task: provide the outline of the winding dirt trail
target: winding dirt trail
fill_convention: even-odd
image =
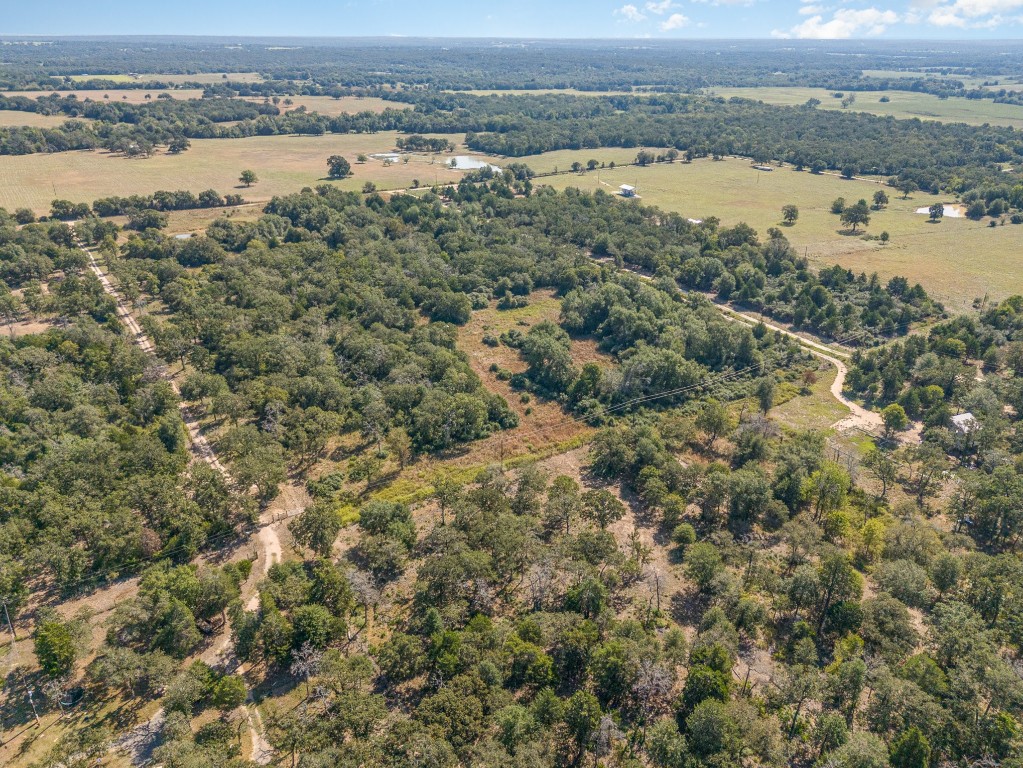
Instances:
[[[844,393],[844,386],[848,371],[847,363],[836,355],[846,355],[822,344],[806,338],[789,329],[730,308],[723,307],[715,303],[725,316],[742,323],[753,326],[762,323],[768,328],[794,339],[810,353],[834,365],[837,371],[836,376],[829,389],[833,397],[850,410],[849,414],[833,424],[831,428],[841,431],[856,429],[870,431],[884,427],[879,413],[867,409],[847,397]]]
[[[259,609],[259,592],[255,587],[274,563],[281,561],[283,553],[277,525],[304,510],[308,498],[303,499],[293,486],[287,486],[281,499],[287,504],[283,514],[270,507],[262,515],[258,526],[249,539],[249,543],[262,566],[258,573],[254,573],[243,588],[248,587],[253,591],[245,604],[247,610]],[[78,239],[78,245],[88,257],[90,268],[107,294],[115,300],[118,318],[131,333],[133,342],[141,351],[156,358],[155,346],[132,313],[127,303],[97,261],[94,252]],[[164,370],[164,377],[178,396],[181,415],[188,432],[190,450],[195,460],[204,462],[221,474],[229,484],[234,484],[230,474],[201,430],[197,413],[181,399],[178,383]],[[114,746],[127,754],[134,766],[146,763],[164,721],[164,713],[161,707],[150,719],[122,735],[114,742]],[[266,765],[272,760],[274,750],[265,738],[259,712],[252,704],[251,693],[247,703],[242,705],[252,747],[252,758],[257,764]],[[231,650],[230,622],[225,622],[219,634],[200,657],[208,663],[229,665]],[[117,592],[123,600],[125,590],[118,588]],[[241,673],[245,670],[240,666],[237,671]]]
[[[848,357],[849,353],[825,345],[812,339],[807,338],[787,328],[712,301],[713,305],[729,320],[751,326],[761,323],[770,329],[792,338],[811,354],[832,364],[837,370],[836,376],[830,387],[830,391],[833,397],[851,412],[833,424],[832,428],[837,431],[864,430],[869,432],[884,427],[880,414],[865,408],[844,395],[844,386],[848,371],[848,366],[839,356]],[[652,281],[652,276],[637,268],[626,266],[620,268],[646,281]]]

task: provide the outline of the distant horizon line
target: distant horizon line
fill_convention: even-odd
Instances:
[[[577,37],[532,35],[528,36],[456,36],[383,34],[349,35],[298,35],[260,34],[214,35],[183,33],[167,34],[160,33],[98,34],[80,35],[0,32],[0,40],[77,41],[131,40],[135,39],[158,40],[265,41],[386,41],[477,42],[494,41],[511,42],[618,42],[641,43],[732,43],[739,42],[772,43],[789,46],[831,44],[846,45],[911,43],[916,44],[959,44],[974,45],[1023,44],[1023,36],[1011,38],[973,38],[927,37],[903,38],[887,37],[827,38],[804,38],[756,37],[745,36],[737,37]]]

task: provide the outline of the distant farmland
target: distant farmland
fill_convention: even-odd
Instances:
[[[943,99],[930,94],[907,91],[890,90],[886,91],[845,91],[845,96],[855,96],[856,100],[847,109],[851,111],[860,111],[882,116],[892,116],[899,119],[917,118],[942,122],[959,122],[975,125],[985,124],[1023,128],[1023,106],[997,103],[987,99],[970,99],[955,97]],[[736,97],[762,101],[769,104],[788,106],[801,105],[813,97],[822,101],[818,109],[842,110],[842,100],[833,96],[833,92],[825,89],[798,87],[760,87],[754,88],[708,88],[707,93],[727,98]],[[891,100],[885,104],[879,100],[885,96]]]

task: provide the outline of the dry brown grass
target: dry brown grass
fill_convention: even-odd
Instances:
[[[238,192],[250,201],[265,201],[274,195],[285,194],[325,182],[327,156],[339,153],[352,161],[353,175],[345,180],[333,183],[346,190],[361,190],[365,181],[372,181],[382,189],[410,187],[415,178],[425,185],[457,182],[464,173],[445,166],[447,156],[412,156],[410,162],[385,166],[381,161],[355,162],[357,155],[393,151],[398,135],[395,131],[371,134],[329,134],[322,136],[271,136],[236,139],[193,140],[189,150],[176,156],[161,152],[147,159],[128,159],[102,151],[84,151],[4,157],[0,163],[0,206],[11,209],[25,206],[44,214],[55,197],[88,203],[109,195],[150,194],[157,190],[186,189],[196,193],[211,188],[223,194]],[[238,176],[244,168],[255,171],[260,181],[250,188],[239,188]]]
[[[282,101],[277,105],[283,112],[292,111],[300,107],[305,107],[308,112],[315,112],[329,116],[336,116],[340,114],[366,112],[380,113],[388,109],[409,109],[410,105],[399,102],[389,101],[374,97],[360,97],[350,96],[337,99],[327,96],[288,96],[293,103],[285,106]],[[256,103],[261,103],[266,100],[258,97],[247,97],[246,100]]]
[[[503,344],[493,348],[482,342],[486,334],[497,336],[515,328],[525,333],[532,326],[545,320],[557,322],[560,312],[560,300],[549,289],[532,293],[529,306],[511,310],[498,310],[494,301],[488,309],[474,312],[469,322],[459,330],[459,348],[467,353],[472,367],[488,390],[503,396],[520,418],[520,426],[467,446],[466,462],[474,465],[525,454],[540,454],[552,445],[560,445],[592,433],[593,429],[569,417],[558,403],[531,396],[528,402],[522,402],[521,394],[489,369],[495,363],[502,369],[516,373],[527,369],[518,351]],[[611,358],[597,350],[595,343],[589,340],[572,340],[572,355],[576,365],[592,362],[611,366]]]
[[[60,126],[70,118],[63,115],[46,115],[30,112],[15,110],[0,110],[0,127],[23,126],[49,128]]]
[[[175,84],[192,83],[215,84],[229,81],[234,82],[262,82],[263,78],[258,72],[231,72],[229,73],[212,73],[170,74],[159,73],[151,74],[140,74],[136,79],[125,75],[126,81],[144,82],[153,81]]]

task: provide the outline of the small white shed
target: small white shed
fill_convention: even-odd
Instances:
[[[974,415],[970,412],[965,412],[952,417],[953,429],[957,432],[963,435],[968,435],[974,432],[980,428],[980,423]]]

